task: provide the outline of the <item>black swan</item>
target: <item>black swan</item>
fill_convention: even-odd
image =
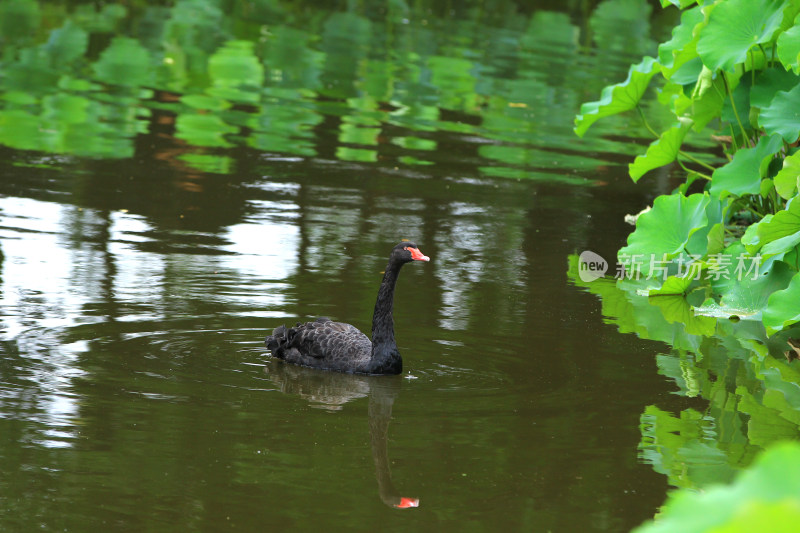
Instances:
[[[332,321],[328,318],[322,317],[313,322],[299,323],[293,328],[287,328],[283,325],[279,326],[265,340],[266,346],[275,357],[294,364],[334,371],[365,374],[398,374],[402,372],[402,359],[395,344],[392,310],[395,285],[401,268],[406,263],[413,261],[429,261],[429,257],[425,256],[413,242],[402,242],[393,248],[379,289],[372,322],[372,342],[366,335],[350,324]]]

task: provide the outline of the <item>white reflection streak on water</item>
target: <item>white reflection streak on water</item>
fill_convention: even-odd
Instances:
[[[147,252],[137,249],[137,245],[151,240],[147,233],[152,231],[152,227],[142,216],[121,212],[115,212],[110,215],[111,223],[108,248],[114,259],[115,271],[111,290],[113,298],[125,306],[128,310],[114,319],[121,321],[154,320],[165,318],[166,312],[163,305],[163,298],[158,298],[164,286],[165,271],[167,267],[164,255],[159,253]],[[131,311],[134,307],[139,311],[135,314]]]
[[[73,438],[72,423],[78,412],[78,398],[70,391],[72,379],[84,373],[74,365],[78,352],[75,345],[61,346],[54,329],[71,325],[82,304],[67,288],[73,264],[70,251],[64,247],[60,228],[64,220],[70,217],[69,208],[56,204],[18,198],[1,198],[0,208],[3,218],[0,231],[5,259],[2,266],[2,284],[0,288],[0,317],[3,326],[2,339],[17,341],[21,356],[28,359],[20,373],[30,385],[23,390],[14,390],[1,383],[0,409],[6,416],[24,411],[24,416],[44,425],[43,437],[31,436],[32,441],[48,447],[67,447]],[[5,404],[7,399],[19,404],[9,409]]]
[[[86,311],[112,297],[124,311],[115,321],[141,321],[170,317],[178,300],[165,293],[168,277],[203,281],[195,298],[210,290],[219,291],[227,307],[244,309],[246,314],[276,315],[286,296],[279,290],[298,265],[299,230],[295,223],[296,205],[289,203],[256,202],[256,213],[244,222],[229,227],[224,235],[229,244],[220,247],[230,255],[144,252],[139,245],[153,240],[153,226],[142,216],[125,212],[111,212],[106,220],[98,211],[50,202],[10,197],[0,199],[0,237],[4,259],[0,273],[0,339],[16,343],[20,356],[13,383],[0,381],[0,416],[17,416],[42,425],[28,440],[47,447],[70,447],[76,437],[81,398],[74,393],[73,379],[85,373],[78,365],[78,357],[89,349],[89,339],[63,344],[64,331],[78,325],[108,320],[108,316],[87,315]],[[102,230],[108,224],[108,240],[105,250],[86,236]],[[227,271],[223,281],[213,277],[219,269]],[[108,271],[109,260],[114,266],[113,272]]]
[[[226,237],[231,243],[223,249],[236,254],[226,261],[229,267],[234,268],[244,274],[254,275],[274,280],[286,279],[298,265],[299,228],[288,221],[276,221],[265,215],[285,208],[274,202],[251,201],[258,211],[256,215],[252,216],[245,222],[227,227]]]
[[[468,297],[471,285],[478,282],[485,267],[483,253],[486,231],[474,220],[476,212],[470,209],[468,205],[460,202],[454,202],[449,206],[450,214],[447,222],[437,235],[439,254],[438,262],[443,266],[437,272],[442,289],[443,304],[441,310],[440,326],[449,330],[465,330],[468,326],[469,308]]]
[[[247,314],[251,316],[278,317],[284,314],[280,309],[285,303],[285,294],[279,291],[286,288],[286,283],[278,283],[292,275],[298,269],[300,238],[299,228],[295,223],[297,206],[291,203],[250,200],[255,212],[240,223],[228,227],[225,236],[229,243],[222,249],[233,254],[219,257],[220,267],[236,272],[236,276],[230,281],[236,285],[228,287],[225,299],[248,309]]]
[[[506,224],[509,218],[519,221],[524,217],[524,211],[510,207],[505,208],[499,207],[488,211],[482,206],[461,202],[453,202],[448,207],[449,215],[443,223],[436,235],[438,253],[437,264],[442,265],[436,270],[442,288],[441,327],[450,330],[466,330],[469,326],[468,321],[475,303],[472,298],[474,285],[482,282],[495,283],[511,291],[511,284],[515,284],[526,290],[526,281],[521,275],[526,262],[523,250],[524,232],[514,229],[522,224]],[[494,310],[500,316],[510,316],[515,305],[511,298],[497,298],[507,306]],[[489,305],[488,301],[479,305]]]

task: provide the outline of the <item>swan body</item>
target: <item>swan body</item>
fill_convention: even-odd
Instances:
[[[393,248],[378,293],[373,316],[371,340],[354,326],[322,317],[312,322],[298,323],[295,327],[287,328],[283,325],[279,326],[265,340],[266,346],[275,357],[290,363],[327,370],[365,374],[398,374],[402,372],[402,359],[395,344],[393,322],[393,295],[400,268],[406,263],[413,261],[430,261],[413,242],[402,242]]]

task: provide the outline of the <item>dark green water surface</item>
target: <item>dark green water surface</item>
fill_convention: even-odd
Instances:
[[[592,140],[577,140],[570,128],[580,102],[597,98],[602,85],[623,79],[629,62],[654,51],[651,36],[661,26],[639,2],[613,1],[585,13],[583,1],[537,7],[477,1],[458,7],[396,2],[319,8],[309,3],[182,2],[163,6],[4,2],[0,107],[0,531],[626,531],[653,515],[666,496],[667,480],[638,458],[639,416],[649,403],[679,410],[690,400],[670,394],[676,387],[658,374],[654,356],[663,345],[622,334],[603,320],[596,298],[567,283],[567,255],[589,249],[611,258],[631,229],[622,220],[669,186],[666,176],[634,189],[624,166],[645,134],[632,117],[612,120]],[[395,328],[405,367],[401,377],[358,377],[288,367],[269,359],[262,337],[275,326],[323,315],[370,330],[371,311],[388,252],[401,239],[413,239],[432,261],[403,268],[395,301]],[[417,509],[395,510],[400,497],[420,499]]]

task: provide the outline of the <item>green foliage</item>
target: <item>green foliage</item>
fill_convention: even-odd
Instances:
[[[712,487],[701,493],[680,491],[673,494],[656,520],[635,530],[639,533],[682,532],[688,533],[713,531],[717,532],[748,533],[755,531],[786,532],[795,531],[800,520],[800,445],[796,443],[782,443],[765,452],[752,467],[740,475],[732,485]]]
[[[706,297],[688,304],[694,313],[711,317],[736,316],[764,322],[772,334],[790,326],[800,318],[788,302],[797,295],[800,248],[800,203],[796,201],[800,182],[800,160],[795,152],[800,135],[800,2],[796,0],[748,0],[661,1],[669,9],[683,10],[670,39],[658,47],[658,58],[647,57],[631,68],[627,81],[604,88],[599,101],[584,104],[575,119],[575,133],[581,137],[599,119],[636,109],[656,140],[628,166],[631,178],[636,182],[650,171],[676,162],[686,170],[686,180],[674,193],[657,198],[651,211],[639,217],[634,231],[619,253],[620,261],[639,255],[638,273],[649,278],[648,293],[657,294],[667,275],[654,276],[652,264],[658,266],[657,273],[681,276],[682,266],[691,264],[699,275],[694,277]],[[672,124],[661,132],[650,126],[640,103],[653,79],[661,81],[657,100],[672,116]],[[699,160],[683,147],[699,135],[721,139],[726,157],[713,165]],[[755,262],[754,274],[765,280],[747,279],[729,265],[744,261]],[[700,198],[707,198],[708,214],[700,206]],[[672,284],[660,293],[672,291]],[[702,192],[686,196],[690,190]]]
[[[628,245],[619,251],[618,258],[620,263],[648,275],[652,274],[653,265],[657,262],[676,257],[687,247],[690,238],[696,231],[707,226],[709,222],[705,212],[711,198],[706,194],[695,194],[687,198],[681,194],[657,197],[651,210],[641,215],[637,222],[637,231],[628,236]],[[638,268],[631,264],[635,255],[644,260],[654,256],[655,260],[651,261],[647,260]]]
[[[587,103],[582,105],[580,114],[575,119],[575,131],[579,136],[583,136],[590,126],[599,119],[634,109],[642,98],[652,77],[661,69],[659,65],[653,58],[647,57],[638,64],[631,67],[627,79],[622,83],[607,87],[603,90],[600,101]]]
[[[736,152],[731,162],[715,170],[713,174],[709,192],[713,195],[720,197],[731,195],[739,196],[759,194],[761,181],[766,175],[770,161],[782,146],[779,136],[762,136],[755,148],[742,148]]]
[[[637,157],[629,167],[629,172],[632,179],[636,181],[649,171],[663,166],[673,162],[678,156],[681,145],[693,122],[687,119],[682,119],[672,127],[660,135],[660,137],[649,146],[645,155]]]
[[[762,110],[760,117],[760,121],[767,135],[774,133],[780,134],[787,143],[794,143],[800,134],[800,84],[787,92],[780,92],[776,94],[769,106]]]
[[[791,529],[800,517],[800,488],[797,480],[800,475],[800,444],[780,444],[786,439],[796,440],[800,429],[800,362],[787,357],[794,352],[787,340],[800,337],[800,327],[789,328],[788,324],[797,320],[800,281],[784,263],[775,263],[769,276],[730,282],[721,276],[713,285],[726,296],[721,306],[711,299],[699,309],[708,310],[708,316],[698,316],[689,303],[705,293],[703,288],[685,278],[668,277],[661,290],[649,290],[649,280],[603,278],[586,283],[579,278],[578,256],[570,256],[568,276],[573,282],[601,298],[604,315],[623,332],[635,332],[642,337],[670,344],[674,348],[655,357],[659,372],[674,381],[680,395],[705,399],[705,409],[686,408],[676,414],[654,405],[646,407],[640,418],[640,457],[668,479],[670,484],[683,490],[675,491],[655,520],[636,530],[648,533],[666,531],[762,531],[764,524],[778,524],[768,530],[782,531],[781,521],[787,519],[786,509],[793,511]],[[727,320],[732,309],[762,309],[766,305],[764,323],[780,322],[787,327],[770,338],[761,320]],[[725,252],[730,260],[740,253],[744,245],[736,243]],[[720,260],[720,269],[736,269],[728,261]],[[713,303],[719,311],[716,315],[707,307]],[[749,467],[755,458],[755,464],[737,477],[736,472]],[[786,313],[780,318],[767,317],[772,314]],[[772,283],[769,290],[756,285]],[[719,484],[736,480],[730,487]],[[769,305],[762,299],[769,294]]]
[[[686,181],[671,194],[656,197],[652,210],[641,214],[618,259],[625,267],[625,278],[587,283],[571,279],[603,298],[603,312],[623,330],[672,344],[674,351],[657,357],[659,371],[675,380],[684,396],[704,396],[711,404],[704,413],[689,408],[676,415],[650,405],[641,417],[641,456],[682,490],[675,493],[654,522],[645,525],[638,531],[790,531],[800,519],[800,445],[784,445],[770,450],[729,488],[715,485],[730,480],[735,470],[748,465],[757,452],[800,434],[800,376],[789,341],[800,336],[800,158],[796,149],[800,136],[800,8],[798,0],[721,0],[700,2],[663,0],[662,5],[684,10],[670,40],[659,46],[658,59],[647,58],[633,68],[625,83],[605,88],[598,102],[583,105],[574,130],[581,137],[596,120],[636,108],[656,140],[628,166],[631,177],[636,182],[651,170],[676,162],[686,170]],[[639,103],[652,79],[660,80],[658,101],[672,116],[671,126],[661,132],[651,128]],[[724,159],[712,165],[699,161],[683,148],[695,134],[723,139]]]
[[[778,331],[800,320],[800,290],[800,276],[795,275],[787,288],[770,295],[767,307],[764,312],[764,322],[769,332]]]
[[[748,54],[754,46],[770,42],[782,21],[784,3],[779,0],[726,0],[728,1],[707,5],[704,12],[709,14],[706,26],[702,29],[697,44],[697,52],[705,66],[712,71],[733,71],[736,66],[744,63]]]

